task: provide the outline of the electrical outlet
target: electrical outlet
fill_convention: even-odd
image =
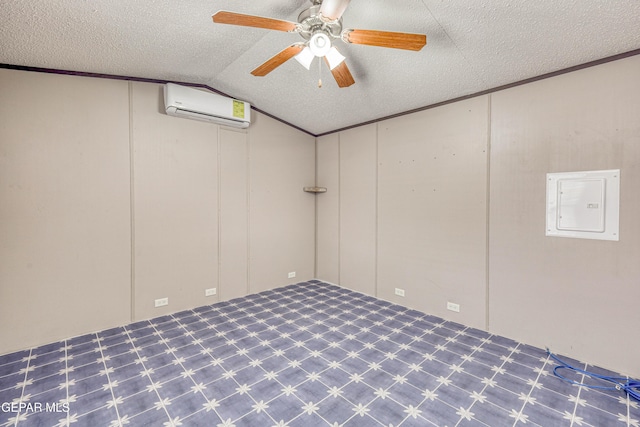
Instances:
[[[395,295],[397,295],[403,297],[405,296],[405,289],[395,288]]]
[[[162,298],[160,299],[156,299],[155,302],[155,307],[167,306],[169,302],[168,298]]]
[[[449,302],[447,302],[447,309],[451,311],[458,312],[460,312],[460,305],[455,303]]]
[[[207,288],[209,289],[205,289],[205,296],[213,296],[217,294],[217,288]]]
[[[296,277],[296,273],[295,271],[293,272],[289,272],[288,274],[288,278],[294,278]]]

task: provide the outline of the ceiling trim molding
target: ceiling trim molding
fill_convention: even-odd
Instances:
[[[640,55],[640,49],[636,49],[631,51],[603,58],[563,69],[507,84],[479,92],[448,100],[426,106],[379,118],[358,124],[318,134],[316,137],[320,137],[375,123],[386,120],[411,114],[418,112],[427,110],[453,103],[488,94],[546,79],[557,76],[580,70],[638,55]]]
[[[186,82],[182,82],[166,80],[108,74],[67,70],[55,69],[16,65],[0,63],[0,69],[5,69],[63,75],[120,80],[160,84],[173,83],[193,87],[206,89],[213,92],[229,98],[234,98],[234,97],[207,85]],[[258,108],[251,104],[252,109],[262,114],[300,131],[314,137],[318,136]]]
[[[431,109],[480,96],[523,85],[561,75],[634,56],[640,55],[640,49],[633,50],[559,70],[489,89],[475,93],[406,111],[378,118],[357,124],[329,131],[316,134],[292,124],[252,105],[252,109],[284,124],[316,138],[383,121]],[[203,88],[227,97],[233,97],[208,85],[147,78],[116,75],[97,73],[24,66],[0,63],[0,69],[8,69],[66,75],[110,79],[162,84],[175,83],[193,87]]]

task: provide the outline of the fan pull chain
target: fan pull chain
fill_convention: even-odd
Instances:
[[[321,75],[322,67],[321,65],[322,61],[319,57],[318,59],[318,63],[319,65],[318,70],[319,74],[318,72],[319,77],[318,82],[318,88],[322,88],[322,84]]]

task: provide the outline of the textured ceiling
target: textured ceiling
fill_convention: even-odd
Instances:
[[[334,42],[347,61],[356,83],[348,88],[338,88],[326,66],[320,72],[316,60],[309,71],[292,59],[264,77],[253,77],[250,71],[287,46],[303,39],[297,34],[213,23],[211,17],[218,9],[294,21],[300,12],[312,5],[309,0],[264,0],[260,1],[208,0],[169,1],[165,0],[0,0],[0,63],[14,65],[202,84],[249,102],[261,110],[316,135],[476,93],[608,57],[640,49],[640,0],[352,0],[343,17],[343,27],[427,34],[427,46],[418,52]],[[319,73],[324,81],[321,89],[317,84]]]

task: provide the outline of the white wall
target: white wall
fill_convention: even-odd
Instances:
[[[315,254],[315,195],[303,191],[304,186],[313,186],[315,181],[315,138],[284,125],[264,115],[258,115],[249,134],[249,242],[249,292],[258,292],[283,284],[314,278]],[[292,279],[287,278],[289,272],[296,272],[296,277]]]
[[[218,213],[219,209],[218,190],[218,128],[211,124],[180,119],[162,114],[161,87],[157,84],[131,83],[132,125],[132,167],[134,255],[133,294],[134,298],[133,319],[137,320],[152,317],[158,313],[172,312],[192,306],[208,304],[209,298],[204,297],[204,289],[218,286],[218,258],[219,252]],[[169,307],[154,309],[154,299],[169,297]]]
[[[339,243],[339,282],[344,286],[476,327],[485,328],[486,274],[486,176],[488,102],[485,96],[343,132],[337,136],[329,135],[318,139],[319,163],[318,169],[319,185],[329,187],[326,195],[338,193],[332,198],[319,197],[318,236],[328,233],[323,215],[339,216],[339,235],[335,237]],[[323,241],[318,238],[318,272],[322,279],[325,271],[335,271],[336,260],[328,255],[336,245],[331,241]],[[447,300],[462,305],[461,314],[453,315],[445,309]],[[395,288],[404,289],[405,297],[395,296]],[[339,149],[328,149],[338,140]],[[322,179],[329,179],[335,186],[328,186]]]
[[[340,274],[340,189],[340,133],[335,133],[316,139],[316,184],[325,187],[329,191],[316,195],[316,277],[335,284],[341,283]]]
[[[486,197],[487,103],[486,97],[478,97],[466,101],[379,123],[379,226],[378,231],[379,249],[378,284],[380,296],[388,300],[407,301],[415,308],[481,329],[485,325],[486,227]],[[455,315],[445,310],[448,301],[460,304],[461,312]],[[403,288],[407,294],[403,299],[394,295],[394,287]]]
[[[369,277],[363,269],[367,263],[345,262],[344,247],[354,247],[373,216],[376,225],[363,239],[376,245],[375,283],[368,285],[375,295],[449,319],[552,350],[637,377],[640,373],[636,355],[640,353],[640,343],[635,337],[640,314],[636,307],[640,297],[640,191],[640,55],[408,115],[318,138],[318,185],[328,187],[328,192],[318,197],[317,276],[357,290],[363,290],[358,278]],[[607,169],[621,168],[620,242],[545,237],[545,174],[551,172]],[[362,208],[361,199],[370,194],[377,201],[375,212]],[[459,303],[461,313],[446,311],[446,301]],[[351,142],[359,147],[360,157],[342,148]],[[405,289],[405,298],[394,295],[395,287]]]
[[[134,320],[139,320],[257,292],[314,276],[314,198],[301,189],[313,183],[315,160],[314,138],[253,111],[251,127],[247,130],[232,129],[211,124],[168,116],[162,112],[161,85],[132,82],[133,164],[135,235]],[[169,307],[154,308],[153,300],[169,297]],[[217,288],[217,297],[204,297],[205,288]],[[296,279],[287,279],[290,271],[297,272]]]
[[[131,295],[130,290],[131,262],[129,135],[128,85],[124,82],[78,78],[4,70],[0,70],[0,353],[45,343],[60,338],[125,323],[130,319]]]
[[[301,190],[314,182],[315,138],[253,111],[253,125],[246,131],[164,115],[161,85],[0,69],[0,303],[0,353],[13,351],[243,295],[314,277],[314,197]],[[153,300],[168,297],[169,306],[154,309]],[[214,287],[219,291],[216,297],[204,297],[204,289]],[[289,271],[297,271],[296,279],[286,278]]]
[[[640,377],[638,327],[640,320],[640,262],[640,66],[640,56],[636,56],[492,94],[489,284],[490,297],[489,326],[492,331],[613,369]],[[619,169],[621,173],[620,242],[545,237],[545,193],[546,173],[554,172]]]
[[[0,103],[0,351],[2,353],[285,284],[288,272],[297,271],[297,279],[319,278],[529,343],[638,377],[640,368],[633,356],[640,353],[634,327],[640,319],[638,310],[640,269],[640,120],[640,55],[320,138],[315,139],[258,113],[247,132],[162,115],[160,85],[0,70],[0,98],[13,100]],[[544,237],[544,177],[547,172],[621,168],[620,242]],[[314,180],[329,192],[315,196],[301,191]],[[170,306],[155,310],[152,301],[169,296]],[[204,298],[204,287],[218,287],[218,298]],[[447,300],[461,304],[460,314],[445,310]],[[396,287],[405,289],[405,299],[393,294]]]

